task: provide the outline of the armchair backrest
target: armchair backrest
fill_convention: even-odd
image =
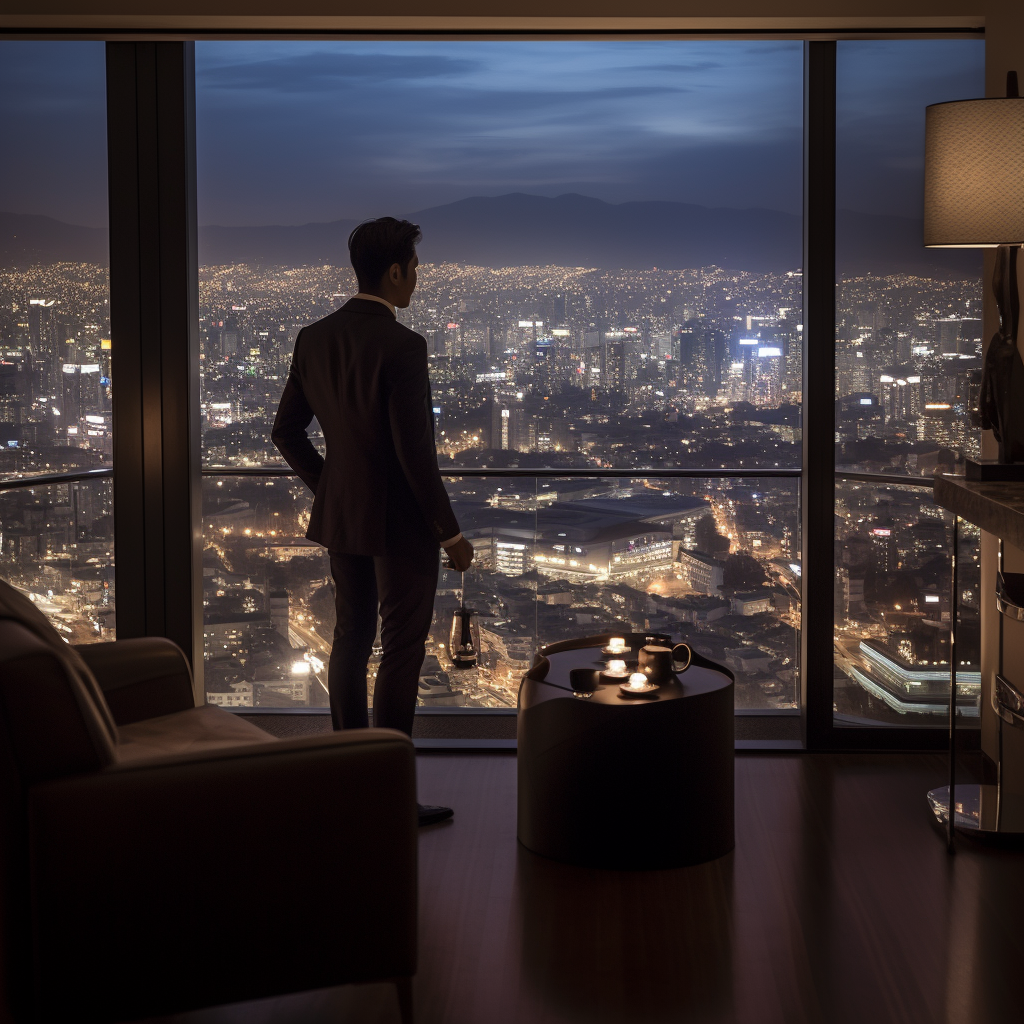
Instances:
[[[2,761],[16,769],[23,787],[42,780],[98,769],[113,762],[118,731],[95,678],[79,654],[60,636],[30,600],[4,581],[0,581],[0,745],[7,747]]]
[[[27,1019],[32,968],[30,950],[31,921],[29,899],[28,789],[33,783],[97,770],[113,762],[117,731],[96,681],[79,654],[67,644],[28,598],[0,580],[0,1018]]]

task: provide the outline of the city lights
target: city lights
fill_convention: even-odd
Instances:
[[[471,260],[423,263],[413,303],[398,316],[426,342],[438,459],[461,526],[478,554],[465,583],[482,629],[479,665],[455,679],[440,636],[429,636],[420,696],[422,705],[515,708],[518,682],[541,644],[587,635],[656,630],[693,640],[695,649],[734,670],[738,708],[794,711],[799,699],[800,482],[757,478],[758,470],[801,468],[804,336],[802,272],[772,257],[752,271],[730,256],[722,265],[676,266],[654,255],[634,265],[482,265]],[[843,471],[904,476],[923,484],[978,447],[969,419],[980,371],[980,288],[977,278],[885,272],[842,274],[836,288],[836,465]],[[305,538],[313,495],[296,477],[207,476],[203,481],[202,578],[208,700],[232,707],[327,707],[326,672],[335,623],[329,557]],[[852,481],[837,485],[834,583],[837,708],[866,719],[883,703],[896,716],[927,704],[931,678],[912,674],[942,662],[941,623],[948,624],[948,543],[927,491]],[[111,464],[113,367],[105,266],[58,263],[2,271],[0,301],[7,314],[0,337],[0,456],[9,475]],[[203,466],[239,472],[279,465],[270,432],[299,329],[341,306],[358,288],[350,268],[324,261],[291,266],[253,259],[202,266],[198,279]],[[2,568],[39,598],[70,639],[114,635],[113,502],[109,481],[4,495]],[[457,585],[441,571],[435,619],[449,623]],[[749,471],[749,477],[658,478],[679,469]],[[963,614],[973,616],[980,592],[972,583]],[[530,477],[531,468],[567,472],[567,477]],[[371,688],[381,653],[378,637],[369,670]],[[500,475],[490,478],[458,474],[483,468]],[[623,659],[608,666],[628,677]]]

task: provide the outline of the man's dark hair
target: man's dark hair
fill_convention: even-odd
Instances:
[[[398,220],[389,216],[361,223],[350,234],[348,241],[351,262],[356,274],[360,291],[371,291],[378,287],[382,278],[394,263],[401,265],[403,277],[407,275],[409,264],[415,254],[415,247],[422,237],[419,226],[406,220]]]

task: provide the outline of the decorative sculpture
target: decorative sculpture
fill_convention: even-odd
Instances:
[[[997,248],[993,287],[999,314],[999,327],[986,352],[976,422],[983,429],[990,429],[999,445],[998,460],[1000,464],[1024,463],[1024,365],[1018,347],[1018,332],[1020,305],[1017,277],[1017,246],[1001,245]]]

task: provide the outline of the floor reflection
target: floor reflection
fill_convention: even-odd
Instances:
[[[732,1019],[732,854],[707,864],[672,870],[644,872],[622,872],[574,867],[543,858],[520,847],[516,864],[523,976],[538,1002],[565,1021],[596,1022],[726,1021]]]

